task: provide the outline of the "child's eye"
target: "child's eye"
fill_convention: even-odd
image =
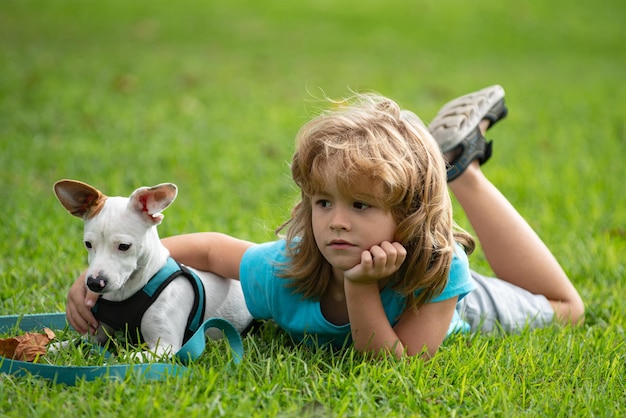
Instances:
[[[331,202],[328,200],[324,199],[320,199],[318,200],[317,201],[317,205],[323,208],[328,208],[331,206]]]
[[[355,209],[362,210],[366,209],[370,207],[370,205],[364,202],[357,201],[353,203],[353,206]]]

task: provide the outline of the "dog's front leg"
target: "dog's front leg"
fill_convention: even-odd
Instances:
[[[157,362],[170,357],[174,354],[170,347],[157,346],[148,350],[138,352],[134,352],[130,354],[130,358],[135,362]]]
[[[194,292],[188,280],[174,280],[161,294],[145,313],[141,322],[141,331],[151,356],[159,358],[174,355],[182,347],[187,321],[193,305]]]
[[[155,336],[152,331],[142,328],[142,333],[144,336],[144,342],[147,346],[147,350],[139,352],[132,353],[131,356],[135,361],[149,361],[147,362],[158,361],[170,357],[176,353],[182,346],[182,336],[174,335],[169,335],[162,332],[160,336]]]

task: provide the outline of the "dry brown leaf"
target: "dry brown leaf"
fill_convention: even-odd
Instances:
[[[7,338],[5,339],[0,339],[0,355],[4,357],[11,358],[13,357],[16,348],[19,342],[16,338]]]
[[[55,334],[52,330],[45,328],[42,333],[26,333],[16,337],[12,337],[4,339],[0,339],[0,355],[12,359],[31,362],[35,361],[40,356],[46,354],[47,350],[46,346],[51,340],[55,338]]]

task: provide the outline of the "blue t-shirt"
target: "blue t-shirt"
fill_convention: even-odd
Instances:
[[[240,279],[247,306],[253,317],[257,319],[272,319],[295,340],[320,344],[330,343],[338,347],[351,343],[350,324],[336,325],[326,320],[322,313],[319,300],[303,298],[302,294],[294,292],[294,288],[289,286],[290,280],[277,276],[280,270],[288,259],[285,252],[286,240],[276,241],[252,246],[245,252],[240,265]],[[475,287],[470,274],[468,259],[460,246],[453,257],[448,283],[441,294],[430,300],[430,302],[442,301],[458,296],[460,300]],[[389,322],[394,326],[405,307],[406,297],[387,286],[381,292],[382,303]],[[469,331],[469,325],[463,321],[455,310],[448,332]]]

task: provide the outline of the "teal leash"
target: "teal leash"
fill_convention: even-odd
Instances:
[[[10,359],[0,356],[0,373],[17,376],[34,375],[47,379],[55,383],[62,383],[71,386],[82,380],[87,381],[103,378],[122,380],[132,375],[148,380],[164,380],[170,376],[180,377],[191,370],[185,366],[165,363],[118,364],[99,366],[63,366],[34,363]],[[239,364],[243,357],[244,352],[242,339],[239,333],[230,322],[221,318],[211,318],[206,320],[192,336],[175,355],[184,364],[195,360],[203,353],[206,346],[206,330],[213,328],[217,328],[221,330],[229,344],[232,354],[232,360],[234,364]],[[54,330],[63,329],[68,326],[65,313],[41,314],[0,316],[0,333],[5,333],[17,329],[25,332],[40,331],[44,328],[49,328]]]

